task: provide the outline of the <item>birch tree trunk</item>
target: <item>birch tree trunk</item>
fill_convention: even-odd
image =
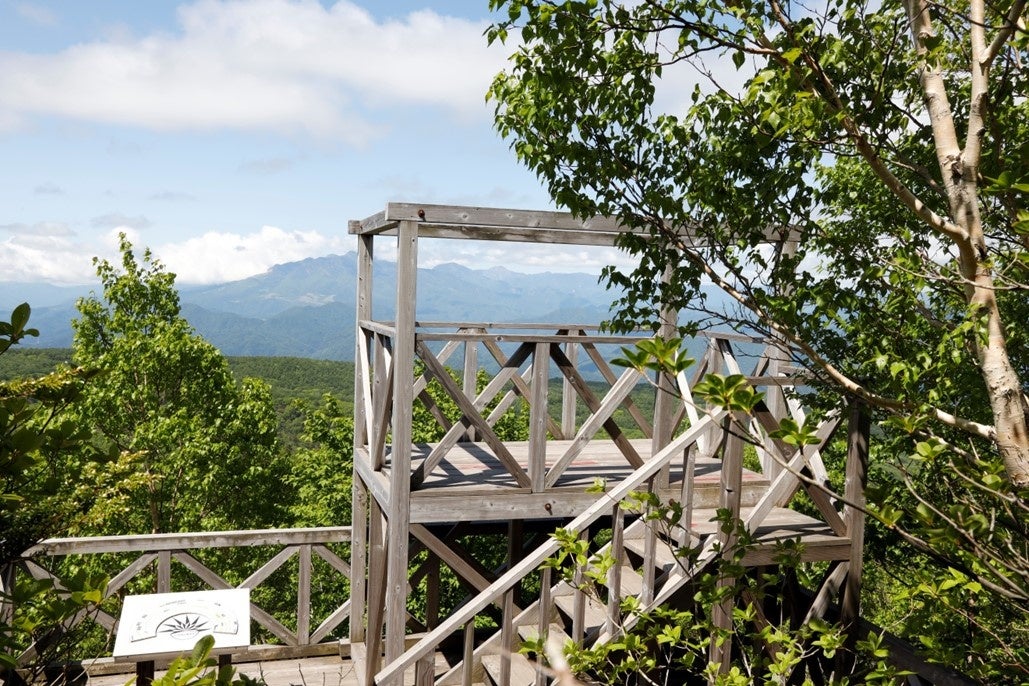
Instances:
[[[978,180],[982,138],[985,128],[990,64],[994,56],[985,42],[985,15],[983,0],[971,0],[971,100],[965,146],[962,150],[942,73],[926,46],[934,32],[927,0],[909,0],[905,4],[916,49],[924,60],[920,73],[921,85],[931,125],[938,162],[949,206],[950,219],[960,231],[949,233],[958,250],[958,262],[966,300],[971,310],[982,316],[983,330],[974,339],[980,369],[987,391],[994,420],[994,439],[1011,483],[1020,489],[1029,486],[1029,407],[1018,375],[1008,355],[1004,325],[996,298],[996,285],[990,268],[978,197]],[[1012,10],[1016,12],[1025,3],[1016,3]],[[994,43],[999,50],[1003,42]]]

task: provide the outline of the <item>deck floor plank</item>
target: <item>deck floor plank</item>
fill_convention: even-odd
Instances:
[[[359,686],[354,663],[349,659],[334,655],[254,662],[241,662],[234,665],[238,673],[243,673],[255,678],[261,678],[270,686]],[[134,678],[134,674],[130,673],[95,675],[89,676],[86,686],[124,686],[130,678]],[[435,669],[437,676],[447,671],[451,667],[441,654],[437,654]],[[413,684],[413,673],[403,683]],[[159,669],[154,676],[162,676],[165,672]]]

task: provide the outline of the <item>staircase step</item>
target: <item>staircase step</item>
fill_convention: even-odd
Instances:
[[[565,628],[558,623],[552,622],[548,628],[548,639],[557,641],[558,645],[563,645],[566,640],[570,640],[565,632]],[[526,624],[517,627],[518,634],[523,641],[533,641],[538,637],[539,631],[538,626],[534,624],[530,625]]]
[[[638,596],[642,593],[643,587],[643,578],[637,571],[627,564],[622,564],[620,574],[620,596],[623,598],[630,596]]]
[[[520,653],[510,653],[509,657],[510,667],[510,679],[508,683],[512,686],[534,686],[536,677],[536,669],[534,663]],[[498,654],[482,655],[482,666],[494,685],[502,683],[501,677],[505,660]]]
[[[607,616],[606,607],[591,596],[584,595],[584,624],[583,629],[586,636],[596,635],[603,628]],[[575,598],[575,593],[567,595],[556,595],[552,598],[554,603],[571,621],[573,617]]]
[[[655,552],[655,559],[656,569],[660,574],[669,572],[678,566],[677,560],[673,551],[673,546],[661,537],[656,541]],[[632,553],[642,560],[644,559],[645,545],[645,539],[641,534],[640,536],[628,537],[624,538],[624,548]]]

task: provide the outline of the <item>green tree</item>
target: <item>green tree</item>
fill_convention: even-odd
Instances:
[[[701,284],[712,281],[746,312],[745,322],[789,339],[825,379],[887,411],[910,414],[991,442],[1014,486],[1029,486],[1029,435],[1025,386],[1008,345],[1015,324],[1003,317],[1000,293],[1009,290],[1025,300],[1029,213],[1022,205],[1028,188],[1025,1],[934,3],[894,0],[872,7],[859,0],[834,0],[821,10],[777,2],[710,3],[703,0],[656,0],[628,5],[612,1],[493,0],[493,8],[507,7],[511,19],[492,27],[493,40],[520,26],[522,44],[512,59],[512,71],[493,82],[498,127],[525,163],[542,177],[556,201],[580,215],[611,214],[651,234],[646,238],[626,237],[626,245],[645,260],[631,277],[608,271],[611,281],[631,287],[621,322],[652,316],[654,300],[685,307],[701,296]],[[923,379],[927,371],[940,380],[956,363],[977,367],[988,416],[952,412],[948,399],[935,397],[923,387],[897,384],[896,377]],[[681,109],[657,107],[658,86],[680,69],[693,66],[711,85],[695,88]],[[916,359],[907,342],[854,340],[855,324],[871,325],[875,331],[915,337],[927,359]],[[724,86],[718,69],[730,62],[750,77],[740,90]],[[761,248],[770,231],[797,253]],[[676,271],[671,287],[652,288],[666,264]],[[923,341],[911,324],[935,327],[936,337]]]
[[[101,372],[83,395],[79,408],[81,419],[90,427],[98,444],[117,458],[97,468],[86,454],[66,472],[78,481],[65,486],[87,506],[86,532],[120,533],[163,532],[277,525],[290,496],[282,487],[284,465],[276,447],[275,418],[267,385],[247,378],[237,387],[224,356],[195,333],[181,314],[173,276],[146,250],[140,263],[123,235],[121,239],[121,270],[105,260],[94,260],[103,288],[103,298],[92,296],[78,302],[80,317],[73,322],[75,363]]]
[[[51,485],[57,464],[64,454],[75,449],[86,437],[78,424],[67,417],[66,409],[79,397],[86,374],[80,370],[66,369],[37,378],[24,378],[0,382],[0,679],[17,684],[26,678],[12,671],[19,667],[27,670],[29,682],[39,676],[43,666],[67,646],[61,627],[66,620],[100,600],[103,580],[80,575],[66,580],[64,593],[57,593],[52,584],[15,574],[15,567],[26,550],[43,539],[60,532],[73,512],[68,503],[54,494]],[[37,330],[27,327],[30,311],[29,304],[21,304],[13,311],[9,321],[0,321],[0,357],[26,336],[38,336]],[[31,645],[35,647],[37,657],[28,664],[18,664],[17,656]]]
[[[1029,404],[1026,399],[1029,352],[1024,324],[1029,313],[1029,171],[1029,102],[1026,98],[1029,49],[1025,0],[944,2],[834,0],[816,7],[800,3],[655,0],[625,4],[611,0],[492,0],[508,16],[489,30],[491,41],[521,36],[508,72],[497,77],[489,93],[497,104],[497,125],[522,161],[542,178],[556,202],[580,216],[612,215],[639,231],[623,235],[623,245],[641,258],[634,272],[605,271],[610,283],[627,288],[615,325],[658,323],[661,306],[701,310],[712,320],[785,340],[827,389],[862,399],[878,413],[881,468],[872,472],[874,509],[884,525],[882,539],[896,545],[899,538],[924,554],[926,575],[944,568],[925,584],[939,592],[959,589],[950,606],[990,608],[999,618],[963,611],[964,631],[1002,646],[996,660],[965,640],[966,668],[982,659],[987,680],[1023,666],[1029,599]],[[675,89],[684,80],[701,81],[687,93]],[[723,294],[718,302],[707,297],[711,283]]]
[[[291,468],[286,481],[296,492],[297,496],[290,512],[290,525],[299,527],[340,526],[350,524],[353,458],[353,432],[352,407],[329,394],[325,394],[317,407],[310,407],[296,400],[303,418],[302,444],[293,450],[290,462]]]

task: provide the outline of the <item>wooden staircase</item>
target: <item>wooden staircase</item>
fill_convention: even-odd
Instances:
[[[643,614],[671,600],[720,554],[716,542],[720,533],[715,521],[716,510],[697,511],[698,535],[690,543],[702,552],[696,564],[689,569],[677,553],[678,543],[638,518],[625,528],[622,544],[623,555],[618,555],[617,542],[608,543],[591,557],[597,561],[607,554],[622,562],[609,569],[602,595],[579,591],[573,580],[563,579],[551,585],[549,596],[551,605],[543,612],[543,600],[537,600],[513,619],[510,633],[518,637],[513,644],[504,640],[503,631],[499,631],[473,651],[471,670],[473,682],[503,686],[535,686],[548,672],[517,651],[523,641],[532,642],[541,635],[553,645],[562,646],[571,641],[587,647],[599,645],[633,626],[636,614],[623,616],[619,609],[622,598],[635,597]],[[798,538],[798,530],[805,530],[802,561],[837,560],[849,554],[850,544],[847,538],[835,535],[827,525],[815,519],[784,508],[776,508],[756,531],[754,544],[749,546],[741,562],[746,566],[772,564],[776,555],[776,543]],[[463,684],[466,667],[462,661],[434,683],[446,685]],[[653,554],[648,555],[648,539],[655,537]],[[653,589],[648,591],[648,574],[653,580]]]
[[[586,539],[593,524],[611,528],[611,542],[587,554],[581,548],[575,564],[559,573],[542,563],[558,554],[562,545],[551,537],[375,675],[374,684],[399,684],[403,673],[430,655],[448,635],[465,632],[463,659],[439,678],[419,672],[415,683],[522,685],[547,683],[547,670],[517,652],[523,641],[544,635],[554,646],[571,641],[584,646],[598,645],[633,627],[637,614],[622,614],[622,599],[634,597],[643,613],[668,602],[719,557],[731,555],[738,531],[715,520],[720,509],[747,531],[749,540],[742,562],[746,566],[775,564],[779,543],[801,539],[800,561],[830,560],[847,562],[855,552],[850,513],[840,513],[815,479],[801,478],[810,462],[828,440],[839,421],[833,421],[819,431],[820,443],[792,453],[766,443],[766,448],[780,451],[776,458],[790,468],[782,470],[752,505],[741,508],[743,432],[754,432],[759,424],[747,417],[714,410],[694,420],[690,428],[612,489],[598,496],[597,502],[565,527],[566,537]],[[689,509],[690,493],[683,493],[686,506],[679,522],[657,521],[640,516],[637,495],[674,460],[690,458],[703,438],[722,454],[719,509]],[[500,631],[475,644],[474,617],[491,604],[504,610]],[[541,577],[539,598],[517,611],[514,596],[524,579],[538,573]],[[799,491],[806,491],[816,504],[830,513],[818,519],[784,507]],[[614,561],[592,595],[583,590],[583,580],[607,555]],[[728,654],[713,648],[711,661],[728,663]],[[841,574],[837,564],[832,590],[839,590]],[[694,552],[687,558],[675,553],[686,545]],[[726,622],[731,616],[731,606],[721,607]]]

